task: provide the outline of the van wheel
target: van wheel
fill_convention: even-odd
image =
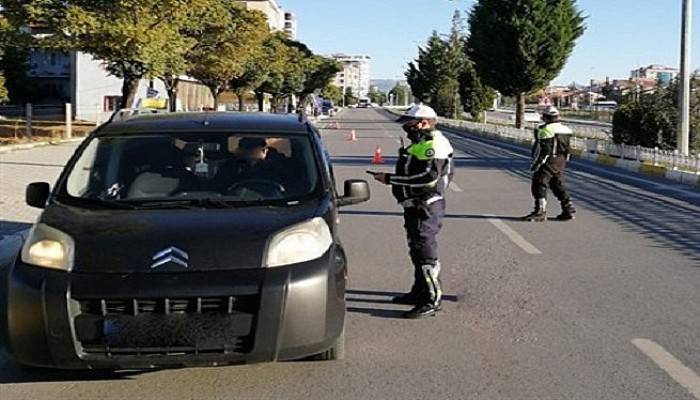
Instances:
[[[341,360],[345,358],[345,328],[343,328],[339,337],[335,341],[331,348],[317,355],[316,359],[320,361],[326,361]]]

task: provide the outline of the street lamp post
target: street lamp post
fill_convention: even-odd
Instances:
[[[678,141],[678,150],[681,155],[689,155],[690,105],[690,60],[692,8],[692,0],[683,0],[683,14],[681,44],[681,76],[680,81],[681,85],[679,107],[679,125],[677,143]]]

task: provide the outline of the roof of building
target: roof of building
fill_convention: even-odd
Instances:
[[[129,117],[123,120],[108,123],[100,128],[98,135],[113,134],[158,133],[177,131],[218,132],[225,131],[254,133],[258,132],[288,134],[305,134],[309,132],[308,122],[294,114],[248,113],[226,112],[179,112],[173,113],[144,114]]]

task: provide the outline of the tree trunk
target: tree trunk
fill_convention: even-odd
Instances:
[[[169,112],[177,112],[177,96],[179,81],[179,79],[170,77],[171,78],[161,78],[165,85],[169,100]]]
[[[214,103],[214,107],[213,105],[214,111],[216,111],[218,110],[218,99],[220,92],[218,86],[209,86],[209,89],[213,97]]]
[[[244,110],[244,91],[239,91],[238,93],[237,91],[238,106],[238,110],[239,112],[243,112]]]
[[[258,111],[260,112],[264,112],[264,92],[260,91],[255,91],[256,98],[258,103]]]
[[[525,94],[520,92],[517,96],[516,115],[516,128],[520,128],[519,129],[523,128],[524,122],[525,99]]]
[[[140,78],[132,77],[125,77],[123,80],[122,91],[122,95],[120,103],[120,109],[130,108],[134,106],[133,105],[136,94],[140,80]]]

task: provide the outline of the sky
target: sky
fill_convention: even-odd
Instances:
[[[372,56],[371,79],[402,79],[406,64],[416,56],[418,45],[423,44],[434,29],[445,34],[449,29],[454,10],[467,11],[474,5],[475,0],[279,0],[282,7],[295,13],[298,21],[298,39],[320,54],[341,53]],[[631,69],[651,64],[663,64],[679,66],[680,60],[681,0],[577,0],[578,6],[586,16],[587,31],[579,41],[568,63],[553,84],[568,84],[572,82],[587,82],[591,79],[628,78]],[[693,36],[693,68],[700,67],[700,6],[694,9]]]

